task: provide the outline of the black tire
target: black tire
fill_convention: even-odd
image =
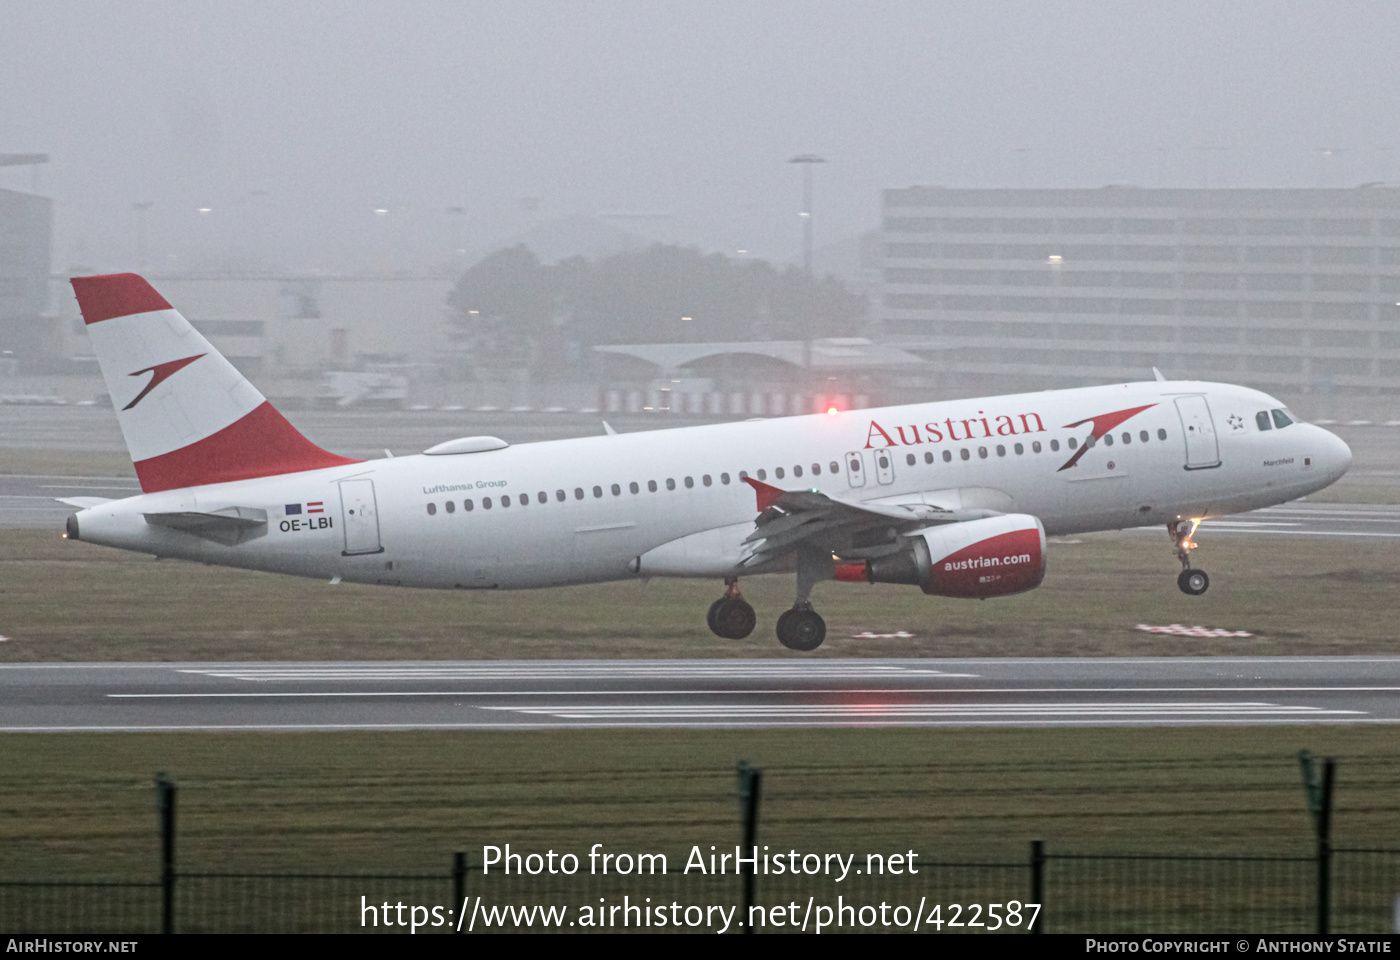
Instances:
[[[1186,569],[1181,572],[1178,578],[1178,585],[1182,592],[1192,596],[1198,596],[1204,594],[1209,586],[1209,577],[1203,570],[1195,569]]]
[[[722,599],[712,606],[712,628],[717,635],[726,639],[740,640],[749,637],[756,625],[756,615],[751,605],[739,597]]]
[[[707,613],[707,624],[712,633],[721,636],[716,618],[720,607],[725,603],[725,598],[720,598],[711,605]]]
[[[826,631],[824,620],[814,610],[793,608],[780,615],[777,626],[777,634],[781,644],[789,649],[802,652],[809,652],[818,648],[824,640]]]

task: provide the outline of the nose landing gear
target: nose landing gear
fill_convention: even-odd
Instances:
[[[1199,519],[1187,520],[1179,519],[1167,523],[1167,529],[1175,544],[1178,558],[1182,565],[1182,570],[1178,577],[1177,583],[1182,592],[1192,596],[1204,595],[1209,586],[1209,576],[1202,570],[1191,567],[1189,553],[1198,546],[1190,539],[1200,523]]]
[[[726,588],[724,596],[712,604],[707,614],[707,623],[712,632],[725,639],[744,639],[751,634],[756,624],[756,615],[751,605],[743,599],[738,584],[738,577],[726,577],[725,582]]]

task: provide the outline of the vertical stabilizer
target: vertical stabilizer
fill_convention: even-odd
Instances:
[[[143,491],[148,492],[290,473],[358,462],[326,451],[307,440],[193,326],[141,277],[130,273],[78,278],[71,281]]]

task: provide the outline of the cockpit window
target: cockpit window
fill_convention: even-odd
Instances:
[[[1281,429],[1293,423],[1293,421],[1282,409],[1276,409],[1271,412],[1275,426]]]
[[[1267,431],[1272,429],[1272,425],[1269,411],[1261,411],[1256,414],[1256,423],[1260,431]]]

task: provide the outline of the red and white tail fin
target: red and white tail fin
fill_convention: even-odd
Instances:
[[[130,273],[79,278],[71,280],[143,491],[148,492],[290,473],[358,462],[325,451],[306,439],[177,311],[141,277]]]

